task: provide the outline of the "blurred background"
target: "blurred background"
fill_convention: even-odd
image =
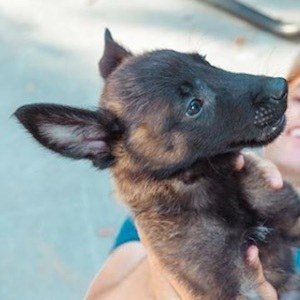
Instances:
[[[168,48],[184,51],[198,51],[202,54],[207,54],[207,58],[211,63],[229,70],[284,77],[299,49],[299,42],[287,40],[262,31],[199,0],[113,0],[42,0],[0,0],[0,126],[1,130],[0,153],[0,299],[82,299],[91,280],[106,258],[127,210],[115,199],[108,172],[98,172],[88,162],[67,160],[43,149],[26,133],[11,115],[20,105],[36,102],[50,102],[92,108],[97,105],[103,84],[98,72],[97,63],[102,53],[104,28],[109,27],[115,39],[136,53],[151,49]],[[300,24],[300,0],[249,0],[244,2],[274,17]]]

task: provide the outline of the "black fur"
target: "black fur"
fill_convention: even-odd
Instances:
[[[284,129],[285,121],[284,113],[287,105],[287,84],[284,79],[229,72],[213,66],[201,55],[194,53],[181,53],[171,50],[160,50],[134,56],[113,40],[110,32],[106,30],[104,54],[99,63],[100,72],[106,81],[99,110],[94,112],[56,105],[39,104],[22,107],[16,113],[17,118],[41,144],[68,157],[90,159],[100,168],[111,167],[119,192],[131,210],[160,260],[197,298],[204,295],[212,299],[230,300],[242,295],[250,299],[258,299],[254,270],[244,265],[245,251],[249,245],[256,244],[259,248],[265,276],[280,294],[299,285],[299,279],[295,280],[290,246],[300,243],[300,201],[292,187],[287,182],[282,189],[275,191],[268,187],[261,171],[251,157],[247,157],[244,172],[234,172],[234,161],[241,148],[266,145],[275,139]],[[193,102],[200,106],[199,113],[192,115],[186,114]]]
[[[44,146],[55,152],[74,159],[90,159],[96,167],[103,169],[113,165],[114,159],[111,153],[111,148],[122,132],[121,126],[117,120],[110,112],[103,110],[93,111],[53,104],[33,104],[20,107],[14,114],[18,119],[33,136],[37,140]],[[92,142],[99,142],[99,151],[82,151],[82,148],[71,142],[55,140],[48,137],[51,133],[50,127],[48,130],[40,128],[44,125],[58,126],[73,127],[69,129],[70,134],[74,135],[74,139],[78,138],[81,140],[75,141],[83,147]]]

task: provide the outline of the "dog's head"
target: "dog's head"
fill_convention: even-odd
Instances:
[[[175,171],[192,165],[196,160],[238,150],[244,147],[260,146],[272,142],[282,131],[285,124],[284,114],[287,104],[287,85],[285,79],[228,72],[213,66],[202,56],[196,53],[182,53],[170,50],[159,50],[135,56],[113,40],[108,29],[105,34],[105,50],[99,64],[100,73],[106,81],[99,110],[91,111],[50,104],[37,104],[21,107],[15,113],[20,122],[30,131],[35,138],[45,146],[66,156],[91,159],[95,165],[101,168],[108,167],[118,159],[115,149],[122,144],[122,149],[142,166],[153,171],[161,171],[165,174],[170,174]]]

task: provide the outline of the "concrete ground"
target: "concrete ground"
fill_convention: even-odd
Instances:
[[[135,52],[164,47],[187,51],[198,51],[207,55],[208,60],[217,65],[231,70],[280,76],[285,75],[299,48],[299,44],[289,42],[260,31],[238,20],[195,0],[113,0],[91,0],[87,1],[57,0],[12,0],[8,1],[0,0],[0,94],[1,98],[0,115],[0,213],[0,299],[65,299],[82,299],[88,284],[107,256],[115,235],[125,215],[125,209],[116,203],[107,172],[98,172],[87,162],[73,162],[46,151],[30,138],[11,115],[19,105],[35,102],[52,102],[85,107],[96,107],[103,82],[98,76],[97,63],[103,48],[103,31],[106,26],[110,28],[115,38]],[[249,4],[266,11],[271,15],[300,23],[300,2],[293,0],[248,0]]]

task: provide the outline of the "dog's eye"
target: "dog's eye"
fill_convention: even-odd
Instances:
[[[202,101],[198,99],[195,99],[191,100],[186,111],[186,115],[190,117],[193,117],[200,113],[201,109],[202,109],[203,101]]]

